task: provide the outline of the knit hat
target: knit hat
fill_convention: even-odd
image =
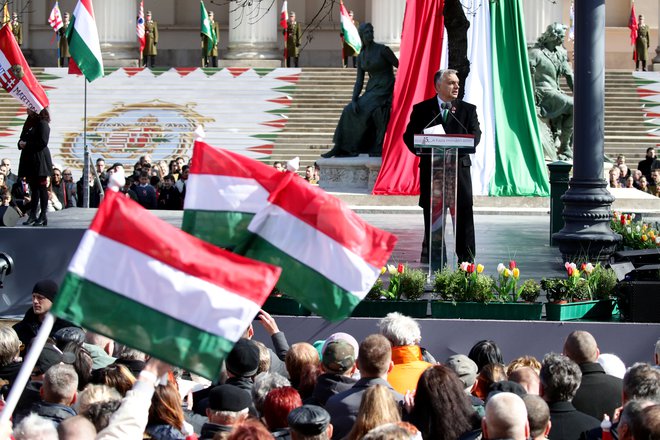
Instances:
[[[323,366],[329,371],[334,373],[341,374],[350,369],[355,363],[355,352],[353,347],[347,342],[343,340],[338,340],[327,344],[323,353],[322,360]]]
[[[257,373],[259,364],[259,350],[255,343],[249,339],[241,338],[236,343],[226,359],[226,367],[227,371],[238,377],[249,377],[253,376]]]
[[[32,292],[40,295],[52,301],[53,301],[58,291],[58,286],[56,282],[47,278],[46,280],[42,280],[37,282],[34,286]]]
[[[230,384],[225,384],[213,387],[209,393],[209,409],[216,411],[229,411],[238,412],[250,407],[251,403],[251,399],[249,393],[242,389]]]
[[[449,357],[446,363],[446,366],[452,369],[459,377],[465,388],[472,387],[476,380],[478,368],[475,362],[468,357],[462,354],[457,354]]]
[[[325,432],[330,422],[330,415],[324,408],[314,405],[303,405],[303,406],[293,409],[289,414],[287,418],[288,424],[291,429],[297,433],[307,436],[313,436],[321,434]]]

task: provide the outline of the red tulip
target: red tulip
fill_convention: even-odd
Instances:
[[[509,269],[512,270],[517,267],[517,265],[515,261],[513,260],[512,259],[509,263]]]
[[[399,263],[397,269],[398,273],[400,273],[400,274],[404,273],[404,265],[401,263]]]
[[[469,264],[467,272],[470,273],[474,273],[475,269],[476,271],[476,265],[474,263],[470,263],[472,264]]]
[[[585,270],[587,266],[586,263],[582,263],[581,266],[581,270],[583,271]]]

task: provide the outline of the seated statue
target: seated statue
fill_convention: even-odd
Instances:
[[[552,136],[542,136],[544,152],[546,156],[551,159],[555,157],[555,148],[559,159],[572,159],[573,111],[573,98],[562,91],[559,84],[560,78],[564,76],[570,89],[573,90],[573,73],[566,50],[562,45],[566,32],[567,27],[557,22],[548,26],[547,30],[540,36],[536,43],[529,51],[529,61],[535,92],[535,97],[537,112],[543,122],[547,121]]]
[[[335,156],[342,157],[353,157],[365,152],[372,156],[381,156],[383,142],[390,114],[394,84],[394,78],[393,67],[398,67],[398,60],[390,48],[385,45],[373,42],[373,26],[369,23],[362,23],[359,28],[359,33],[362,40],[362,48],[357,58],[357,75],[354,87],[352,101],[344,108],[333,137],[334,147],[321,156],[327,158]],[[365,92],[360,96],[364,82],[365,72],[369,73],[369,79]]]

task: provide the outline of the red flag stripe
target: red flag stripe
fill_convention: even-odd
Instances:
[[[122,244],[185,273],[238,294],[254,302],[259,302],[262,298],[251,286],[261,285],[264,279],[270,279],[274,274],[279,274],[280,269],[270,265],[257,263],[249,259],[218,248],[191,235],[161,220],[135,202],[114,191],[108,191],[89,229],[107,238]],[[222,256],[222,265],[218,264],[218,256]],[[100,270],[112,270],[109,268],[100,268]]]
[[[80,0],[80,4],[82,4],[87,10],[89,14],[93,19],[94,17],[93,7],[92,4],[92,0]]]

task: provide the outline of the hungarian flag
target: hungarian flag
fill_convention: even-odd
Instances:
[[[217,36],[214,29],[213,23],[211,22],[204,4],[203,1],[200,1],[201,15],[201,34],[207,37],[210,42],[208,46],[207,53],[211,53],[217,42]]]
[[[257,161],[213,147],[198,141],[195,145],[184,210],[183,230],[218,245],[234,244],[236,253],[282,267],[283,271],[277,286],[283,292],[297,300],[308,309],[330,320],[345,319],[369,291],[392,252],[397,241],[394,235],[371,226],[339,200],[293,173],[282,173]]]
[[[141,55],[146,44],[145,27],[145,18],[144,13],[143,0],[140,1],[138,15],[136,21],[136,33],[139,44],[140,50]]]
[[[350,46],[354,49],[356,53],[360,52],[362,45],[361,39],[359,35],[358,31],[351,19],[348,11],[344,5],[342,0],[340,0],[340,13],[341,29],[344,40],[344,42]]]
[[[270,192],[277,188],[283,174],[272,167],[239,154],[223,149],[217,149],[203,142],[195,141],[193,155],[195,159],[192,163],[186,191],[182,229],[204,240],[224,248],[232,249],[237,245],[244,242],[249,234],[247,227],[254,215],[266,206]]]
[[[26,107],[38,113],[44,108],[49,106],[49,100],[43,88],[37,81],[24,57],[22,52],[11,31],[10,26],[3,26],[0,30],[0,85],[3,88]]]
[[[227,252],[191,236],[161,220],[119,192],[108,191],[89,229],[84,235],[70,263],[59,293],[51,309],[53,314],[210,379],[216,378],[223,360],[257,313],[277,281],[281,269]]]
[[[69,46],[71,58],[75,63],[69,63],[69,73],[78,73],[77,70],[84,75],[87,81],[91,82],[104,75],[104,71],[97,28],[94,16],[92,0],[79,0],[77,5],[73,13],[72,20],[67,29],[66,35]]]
[[[288,22],[287,24],[288,17],[287,0],[284,0],[282,6],[280,17],[280,26],[283,30],[284,36],[284,58],[286,59],[288,55],[288,49],[287,45],[288,35]]]
[[[60,9],[57,0],[55,4],[50,13],[48,20],[49,25],[52,27],[54,32],[56,32],[63,27],[63,21]]]
[[[636,42],[638,35],[638,24],[634,1],[632,4],[628,27],[629,27],[630,31],[630,38],[632,46],[636,46]],[[637,60],[636,48],[634,51],[634,59]]]

